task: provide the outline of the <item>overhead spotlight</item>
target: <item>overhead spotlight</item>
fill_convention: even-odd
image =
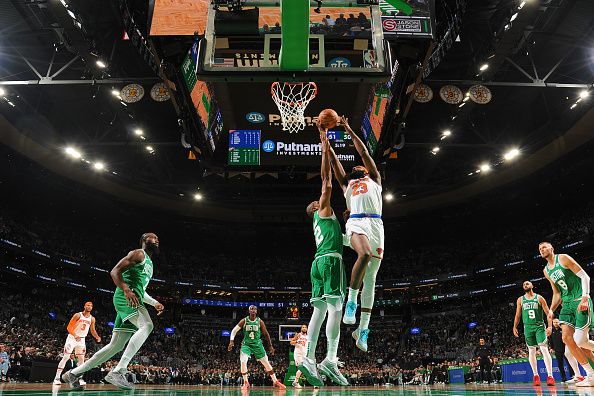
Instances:
[[[524,1],[522,1],[519,6],[518,9],[520,10],[525,6],[526,2]]]
[[[143,134],[143,130],[139,128],[138,128],[134,130],[135,135],[140,136],[144,135]]]
[[[81,154],[79,151],[74,148],[69,146],[65,149],[65,153],[71,157],[75,159],[80,159],[82,155]]]
[[[394,195],[391,193],[387,193],[385,196],[385,200],[388,201],[392,201],[394,199]]]
[[[0,86],[0,96],[4,96],[6,93],[6,91],[2,88]]]
[[[575,103],[569,108],[573,110],[577,105],[577,103]]]
[[[583,90],[579,93],[579,97],[582,99],[586,99],[585,98],[589,97],[590,94],[589,91],[585,90]]]
[[[466,103],[466,102],[464,102],[462,103],[457,107],[462,108]]]
[[[448,137],[451,136],[451,131],[449,130],[444,130],[442,133],[441,140],[443,140]]]
[[[104,169],[105,167],[105,165],[101,162],[97,162],[93,164],[94,169],[100,171]]]
[[[197,193],[193,195],[194,199],[194,200],[199,201],[203,199],[203,198],[202,194],[198,193]]]
[[[114,89],[111,91],[112,95],[113,95],[117,97],[121,96],[120,95],[120,91],[115,89]]]
[[[510,20],[510,22],[512,22],[517,18],[518,14],[519,13],[514,13],[516,14],[513,14]]]
[[[491,170],[491,166],[487,163],[483,163],[485,164],[480,165],[480,170],[483,172],[489,172]]]
[[[519,149],[515,148],[512,149],[504,154],[504,158],[507,162],[507,160],[511,160],[517,157],[520,153]]]
[[[96,61],[96,65],[100,68],[106,68],[107,66],[107,64],[103,62],[103,61],[99,59],[99,60]]]
[[[431,151],[432,154],[435,155],[440,151],[440,148],[436,146],[437,147],[433,147]]]
[[[468,173],[468,176],[472,176],[474,173],[475,172],[472,172]]]
[[[486,64],[482,64],[479,69],[480,71],[484,71],[488,69],[489,68],[489,64],[485,63]]]
[[[504,27],[505,32],[506,31],[509,30],[510,26],[510,24],[506,24]]]
[[[150,152],[148,153],[152,153],[151,154],[155,152],[154,148],[151,146],[146,146],[146,150]]]

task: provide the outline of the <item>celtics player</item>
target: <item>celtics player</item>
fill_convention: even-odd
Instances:
[[[346,235],[349,245],[357,254],[357,258],[352,270],[343,320],[345,324],[356,324],[357,299],[361,288],[361,314],[359,326],[352,334],[358,348],[366,353],[368,349],[369,322],[374,302],[376,277],[384,254],[384,230],[382,218],[382,194],[381,177],[375,163],[363,142],[349,126],[348,119],[343,116],[341,122],[346,132],[351,138],[357,151],[362,159],[364,166],[355,166],[348,176],[331,148],[330,152],[333,170],[336,178],[342,188],[350,214],[346,224]]]
[[[147,294],[146,289],[153,274],[153,257],[159,253],[159,244],[158,237],[153,233],[144,233],[140,240],[141,248],[131,251],[117,263],[110,273],[116,287],[113,299],[114,306],[117,313],[113,333],[110,343],[93,355],[93,357],[80,366],[62,374],[62,380],[70,384],[71,389],[81,389],[80,379],[84,373],[100,365],[110,359],[125,348],[120,360],[115,368],[110,371],[105,378],[106,381],[122,389],[131,389],[135,386],[128,382],[125,376],[128,364],[144,343],[152,331],[153,323],[144,304],[152,305],[159,315],[163,312],[164,306]]]
[[[313,312],[308,328],[308,345],[306,355],[298,368],[312,385],[320,387],[323,383],[318,373],[318,369],[334,382],[340,385],[349,385],[347,381],[338,368],[337,352],[340,336],[340,323],[346,283],[346,276],[342,259],[343,247],[343,237],[340,225],[330,204],[332,189],[332,179],[330,163],[330,147],[327,136],[327,132],[319,126],[322,145],[322,162],[321,166],[322,188],[320,199],[309,204],[306,210],[307,215],[313,219],[313,231],[317,248],[314,260],[311,267],[312,296],[310,301],[313,307]],[[325,319],[328,315],[326,326],[327,352],[326,358],[317,366],[315,353],[321,326]]]
[[[241,388],[243,390],[248,390],[250,386],[248,379],[247,363],[252,353],[257,360],[261,362],[267,372],[270,376],[274,386],[284,390],[287,387],[278,380],[269,361],[260,336],[264,335],[269,347],[270,354],[273,356],[274,352],[270,336],[264,323],[257,315],[257,308],[254,304],[249,307],[249,316],[241,320],[232,330],[228,347],[228,351],[232,351],[236,334],[243,329],[243,338],[240,351],[240,364],[242,377],[244,382]]]
[[[552,329],[552,318],[547,315],[548,326],[545,331],[544,322],[545,313],[549,312],[548,305],[543,297],[533,292],[533,284],[529,281],[524,281],[523,288],[525,294],[517,299],[517,306],[513,329],[513,333],[515,337],[519,337],[518,331],[517,327],[521,316],[524,327],[524,335],[529,352],[529,361],[533,374],[533,382],[535,386],[540,386],[540,378],[537,367],[537,346],[539,347],[546,367],[547,375],[547,386],[554,386],[555,382],[552,373],[552,359],[548,349],[547,338],[551,335]]]
[[[592,324],[592,302],[589,295],[590,289],[590,278],[582,268],[573,258],[566,254],[555,254],[551,242],[540,242],[539,247],[540,256],[548,262],[543,270],[545,276],[550,282],[553,292],[553,296],[548,315],[552,319],[556,308],[562,303],[559,319],[562,330],[562,339],[570,351],[587,373],[587,377],[582,381],[577,383],[576,386],[594,386],[594,371],[588,361],[594,361],[592,353],[594,342],[589,339],[589,329]]]

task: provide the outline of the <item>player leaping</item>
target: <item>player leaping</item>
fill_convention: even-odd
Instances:
[[[342,187],[350,215],[346,223],[346,234],[350,246],[357,254],[357,259],[353,267],[348,292],[348,298],[343,319],[344,324],[352,324],[356,323],[357,298],[362,284],[361,299],[361,316],[359,326],[352,334],[358,348],[366,352],[368,348],[367,343],[369,332],[368,328],[374,301],[376,276],[380,266],[384,250],[384,229],[382,219],[382,196],[381,177],[378,170],[365,145],[349,126],[348,119],[343,116],[341,122],[354,144],[357,151],[362,159],[364,166],[355,166],[348,176],[331,148],[330,151],[333,170],[336,178]]]
[[[543,297],[533,292],[533,284],[529,281],[524,281],[523,288],[525,294],[517,299],[515,319],[514,320],[513,333],[515,337],[520,337],[517,328],[521,317],[524,327],[524,336],[529,352],[529,361],[533,374],[533,384],[540,387],[540,378],[537,367],[537,346],[539,347],[546,367],[547,375],[547,386],[555,386],[552,370],[552,359],[548,349],[547,338],[551,334],[552,328],[552,318],[547,315],[548,327],[545,329],[543,321],[545,316],[549,311],[548,305]]]
[[[287,387],[278,380],[269,361],[260,336],[264,335],[269,347],[270,355],[275,355],[270,336],[264,323],[257,315],[257,308],[254,304],[249,307],[249,316],[241,320],[232,330],[228,347],[228,351],[232,350],[234,346],[234,340],[237,333],[243,329],[243,338],[240,350],[240,365],[242,377],[244,382],[241,388],[243,390],[248,390],[250,386],[248,378],[247,362],[253,353],[255,357],[263,365],[266,371],[270,376],[274,386],[284,390]]]
[[[98,344],[102,341],[95,329],[95,319],[91,314],[93,307],[93,302],[86,302],[84,306],[84,310],[73,315],[67,327],[68,335],[63,350],[63,357],[59,363],[54,381],[54,385],[61,385],[60,377],[67,361],[68,361],[73,350],[77,358],[77,364],[83,364],[85,359],[86,349],[85,339],[89,331],[95,339]],[[81,378],[81,385],[85,385]]]
[[[164,306],[147,294],[146,290],[153,274],[153,264],[152,260],[159,251],[159,244],[158,237],[153,233],[144,233],[140,240],[141,248],[129,252],[127,256],[121,259],[111,271],[111,276],[116,286],[116,290],[113,297],[113,303],[117,313],[113,333],[110,343],[97,352],[85,363],[63,374],[61,379],[69,384],[72,389],[82,389],[80,379],[84,373],[112,358],[116,354],[125,348],[120,360],[115,368],[106,375],[105,380],[110,383],[123,389],[131,389],[135,386],[128,382],[125,376],[128,364],[144,343],[153,329],[153,323],[144,303],[151,305],[158,311],[158,315],[163,312]]]
[[[594,342],[589,339],[589,329],[592,324],[592,302],[589,295],[590,289],[590,278],[582,268],[573,258],[566,254],[555,254],[551,242],[540,242],[539,247],[539,253],[547,262],[543,270],[545,276],[549,281],[553,291],[553,295],[548,315],[552,319],[556,308],[562,303],[561,310],[559,314],[559,323],[561,324],[563,341],[570,351],[587,373],[587,377],[583,381],[576,383],[577,387],[585,387],[594,386],[594,371],[588,360],[594,361],[592,351],[594,347]]]

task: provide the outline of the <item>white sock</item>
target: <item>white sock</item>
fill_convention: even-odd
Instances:
[[[349,287],[348,290],[348,301],[351,302],[357,303],[358,293],[359,295],[359,289],[353,289]]]
[[[55,379],[60,379],[61,375],[66,364],[66,363],[69,359],[70,354],[68,353],[64,353],[64,354],[60,362],[59,362],[56,374]]]
[[[309,323],[307,336],[308,342],[307,352],[306,356],[311,359],[315,361],[316,359],[315,354],[321,326],[325,318],[327,310],[327,304],[323,301],[313,301],[312,304],[314,308],[312,316]]]
[[[361,330],[368,329],[369,324],[370,320],[371,312],[361,312],[360,319],[359,329]]]
[[[139,307],[138,311],[139,314],[129,319],[138,329],[130,339],[125,349],[119,362],[113,371],[119,373],[126,373],[127,367],[131,360],[136,354],[142,346],[152,331],[154,326],[148,312],[145,307]]]
[[[567,360],[569,364],[574,372],[574,376],[581,376],[581,371],[580,373],[578,363],[576,359],[571,353],[568,347],[565,347],[565,351],[564,353]]]
[[[544,361],[548,377],[552,377],[553,373],[552,368],[552,358],[549,351],[547,346],[545,344],[544,346],[540,346],[540,350],[543,357],[543,361]]]
[[[342,301],[338,298],[327,298],[328,316],[326,327],[327,349],[327,359],[333,362],[337,362],[337,354],[340,337],[340,328],[342,312]]]
[[[533,376],[538,376],[537,363],[536,351],[536,347],[528,347],[529,351],[529,358],[528,358],[533,374]]]
[[[107,361],[122,350],[131,337],[131,333],[115,330],[112,335],[111,342],[98,351],[88,360],[83,364],[73,369],[71,373],[78,376]]]

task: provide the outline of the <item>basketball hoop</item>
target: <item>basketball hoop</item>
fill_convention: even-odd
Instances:
[[[284,131],[297,132],[305,128],[304,110],[312,99],[317,95],[317,87],[314,82],[284,83],[274,82],[271,86],[271,95],[280,112],[283,128]]]

